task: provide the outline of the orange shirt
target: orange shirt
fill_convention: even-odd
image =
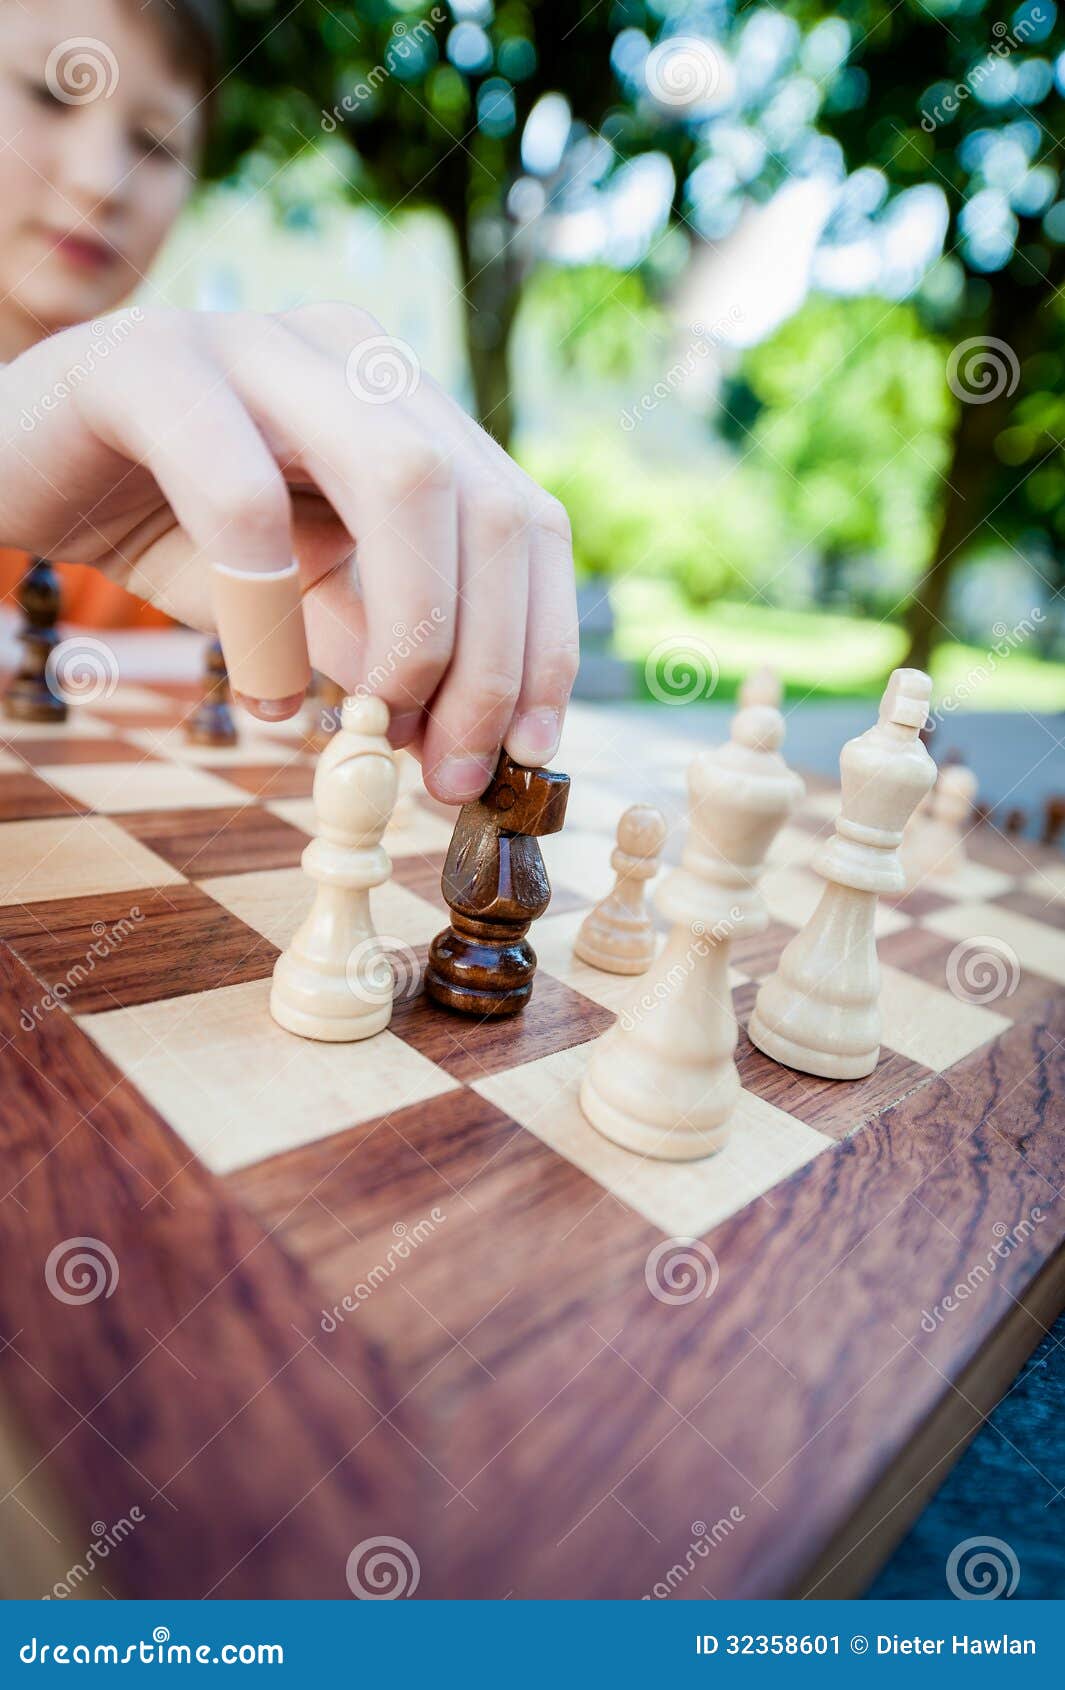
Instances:
[[[146,604],[89,566],[57,564],[62,596],[61,621],[101,629],[172,627],[177,625],[160,610]],[[0,548],[0,600],[8,604],[16,603],[18,586],[29,564],[28,554]]]

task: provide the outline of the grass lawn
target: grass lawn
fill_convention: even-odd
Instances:
[[[885,674],[903,659],[906,641],[900,626],[821,612],[791,611],[755,605],[720,602],[704,610],[691,608],[666,582],[618,582],[610,591],[616,618],[615,649],[637,665],[640,694],[694,691],[702,674],[718,677],[712,696],[729,699],[745,676],[761,663],[779,670],[789,696],[879,696]],[[1052,712],[1065,709],[1065,665],[1039,661],[1019,648],[1000,658],[987,651],[950,642],[936,649],[932,665],[937,699],[952,697],[958,710],[1026,710]]]

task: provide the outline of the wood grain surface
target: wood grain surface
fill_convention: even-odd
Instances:
[[[338,1333],[328,1359],[314,1349],[319,1300],[305,1273],[181,1147],[169,1130],[66,1015],[54,1013],[32,1034],[20,1026],[20,1006],[40,996],[40,986],[11,956],[0,953],[0,1135],[5,1169],[0,1231],[5,1262],[19,1262],[20,1273],[0,1275],[0,1379],[23,1425],[33,1429],[44,1474],[76,1507],[86,1545],[93,1520],[110,1524],[137,1506],[146,1518],[109,1559],[109,1584],[127,1596],[327,1597],[348,1594],[343,1571],[352,1545],[373,1531],[409,1532],[416,1456],[380,1408],[396,1401],[381,1357],[370,1351],[355,1327]],[[108,1250],[117,1266],[110,1293],[67,1304],[49,1290],[49,1257],[68,1241],[86,1238]]]
[[[313,1268],[328,1307],[356,1288],[387,1254],[396,1227],[443,1215],[402,1268],[345,1316],[382,1345],[402,1329],[397,1365],[436,1473],[417,1545],[428,1595],[638,1598],[688,1558],[700,1524],[731,1523],[673,1596],[803,1594],[815,1566],[819,1595],[851,1589],[846,1556],[831,1560],[831,1545],[859,1518],[863,1571],[882,1557],[973,1427],[973,1408],[953,1384],[1005,1327],[1011,1334],[982,1385],[999,1392],[1044,1328],[1015,1301],[1062,1248],[1065,1150],[1050,1099],[1062,1095],[1065,1010],[1044,1026],[1018,1025],[707,1235],[720,1277],[711,1297],[663,1304],[646,1290],[647,1259],[659,1236],[469,1091],[235,1175],[234,1187]],[[940,1318],[929,1311],[1019,1226],[1021,1234],[972,1296]],[[893,1493],[907,1448],[933,1424],[922,1472]]]

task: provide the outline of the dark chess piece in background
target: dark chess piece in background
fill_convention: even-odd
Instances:
[[[209,641],[205,651],[204,692],[200,703],[184,724],[186,738],[190,744],[214,747],[234,746],[238,738],[231,705],[231,697],[225,660],[220,642],[216,638]]]
[[[443,871],[441,886],[452,915],[451,923],[432,943],[424,985],[427,995],[442,1006],[476,1016],[505,1016],[521,1011],[531,996],[536,956],[525,936],[531,923],[548,908],[551,892],[538,838],[563,829],[570,781],[563,773],[519,766],[503,751],[492,782],[480,800],[465,805],[460,812]]]
[[[1044,806],[1041,836],[1041,842],[1052,847],[1058,844],[1065,829],[1065,796],[1056,795],[1046,799]]]
[[[29,722],[64,722],[68,714],[68,703],[48,685],[48,660],[60,641],[58,629],[61,601],[59,577],[47,559],[33,559],[19,586],[18,601],[24,621],[18,635],[23,653],[19,668],[3,696],[4,713],[9,718]]]

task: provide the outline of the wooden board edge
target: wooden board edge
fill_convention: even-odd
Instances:
[[[876,1485],[866,1495],[859,1508],[788,1594],[795,1599],[860,1598],[954,1467],[1065,1306],[1065,1251],[1063,1247],[1047,1262],[954,1384],[945,1389],[936,1408]]]

